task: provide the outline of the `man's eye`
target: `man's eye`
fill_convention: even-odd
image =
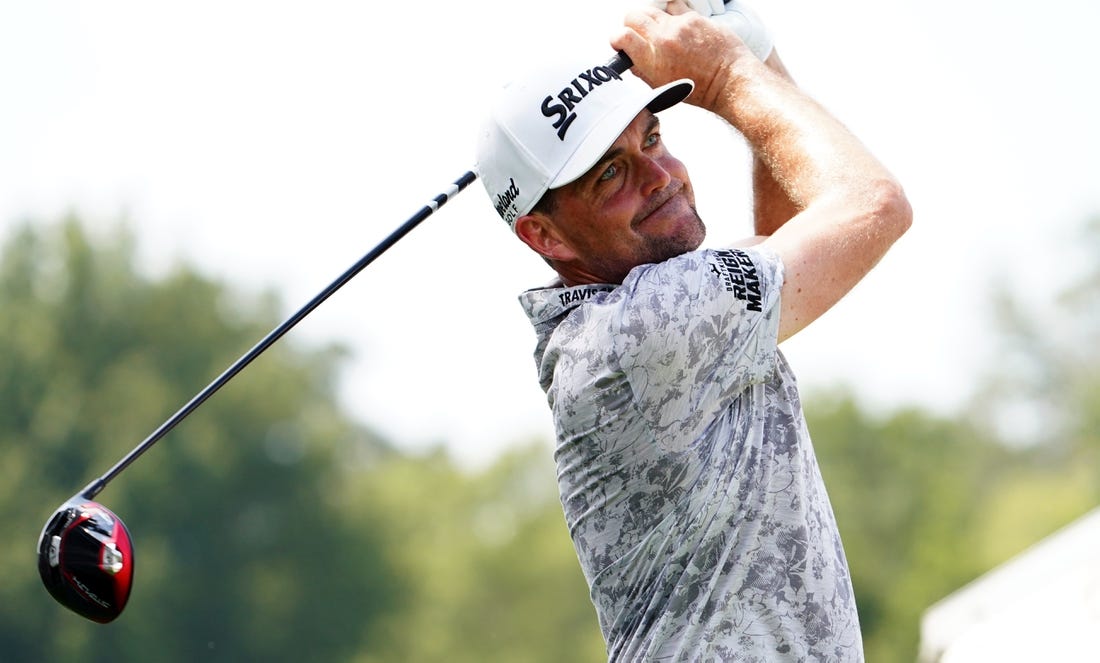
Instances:
[[[601,174],[598,181],[607,181],[613,178],[617,173],[617,166],[613,165],[609,165]]]
[[[652,146],[656,144],[660,141],[660,133],[654,133],[647,136],[646,142],[646,146]]]

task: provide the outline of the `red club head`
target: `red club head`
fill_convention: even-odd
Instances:
[[[101,504],[76,496],[60,507],[45,526],[38,544],[38,568],[44,584],[52,596],[64,606],[93,621],[107,623],[119,616],[126,604],[131,591],[133,571],[133,548],[129,532],[121,520]]]

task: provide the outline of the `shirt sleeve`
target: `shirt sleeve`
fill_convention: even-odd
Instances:
[[[715,412],[725,407],[748,386],[765,380],[776,368],[780,292],[783,276],[782,264],[776,255],[759,246],[749,249],[706,250],[689,253],[662,263],[638,268],[629,275],[624,285],[623,309],[615,333],[622,368],[632,388],[636,405],[654,428],[659,440],[692,440],[702,431],[697,429],[714,420]]]

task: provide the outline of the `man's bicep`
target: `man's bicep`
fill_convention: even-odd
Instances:
[[[842,201],[814,205],[803,211],[765,240],[763,245],[776,253],[784,264],[785,277],[781,291],[779,334],[781,342],[804,328],[831,308],[869,272],[908,225],[908,202],[892,198],[887,191],[877,201],[854,208]]]

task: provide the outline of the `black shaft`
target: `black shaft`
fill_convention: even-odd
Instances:
[[[468,171],[455,181],[450,188],[433,199],[368,253],[348,269],[304,306],[273,330],[192,399],[103,475],[84,488],[79,495],[86,499],[92,500],[106,485],[180,422],[322,303],[414,228],[477,178],[475,171]]]

